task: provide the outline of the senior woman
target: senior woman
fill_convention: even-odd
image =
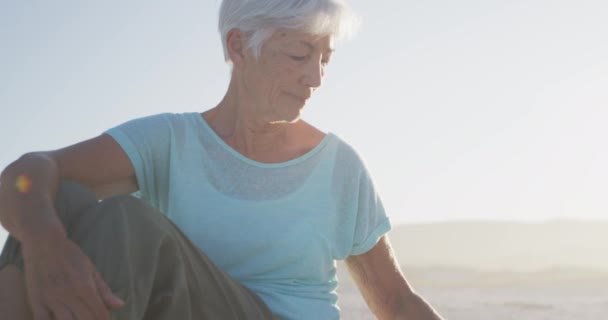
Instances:
[[[106,131],[99,136],[56,151],[27,153],[4,170],[1,177],[0,202],[1,222],[11,234],[0,259],[0,315],[13,319],[339,319],[336,292],[336,260],[345,260],[371,310],[381,319],[440,319],[430,306],[410,288],[394,258],[386,234],[391,227],[368,174],[356,152],[334,134],[322,132],[300,118],[300,112],[314,91],[321,86],[325,67],[333,53],[333,42],[349,31],[352,15],[344,3],[336,0],[299,1],[275,0],[224,0],[221,7],[219,27],[227,61],[232,65],[231,81],[223,101],[203,113],[161,114],[133,120]]]

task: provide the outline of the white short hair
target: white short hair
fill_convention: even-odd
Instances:
[[[219,19],[219,28],[226,61],[230,62],[227,50],[227,33],[233,29],[238,29],[249,36],[248,44],[255,57],[259,57],[264,42],[278,29],[284,29],[319,35],[330,35],[336,40],[343,40],[351,37],[359,26],[359,19],[343,0],[223,0],[220,8]]]

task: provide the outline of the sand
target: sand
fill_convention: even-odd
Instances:
[[[528,279],[524,276],[499,283],[485,279],[476,282],[471,280],[469,276],[460,277],[458,272],[453,272],[447,280],[444,274],[442,280],[433,282],[425,281],[417,275],[410,281],[418,292],[438,310],[446,319],[457,320],[489,319],[496,320],[537,320],[541,319],[562,320],[595,320],[608,319],[608,280],[608,276],[599,272],[594,279],[581,280],[560,278],[543,281],[535,281],[535,275]],[[342,312],[342,319],[362,320],[375,318],[368,308],[346,271],[341,265],[339,269],[340,285],[338,289],[339,302]],[[428,278],[438,271],[434,270],[426,274]]]

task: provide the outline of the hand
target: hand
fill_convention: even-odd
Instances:
[[[96,269],[94,265],[75,243],[64,236],[52,241],[46,241],[44,245],[24,246],[23,251],[25,270],[25,278],[27,294],[34,320],[109,320],[109,310],[125,305],[123,301],[113,294]]]

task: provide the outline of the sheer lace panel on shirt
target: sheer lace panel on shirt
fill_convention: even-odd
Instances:
[[[200,139],[208,155],[205,172],[211,185],[221,193],[232,198],[251,201],[274,200],[287,196],[300,188],[306,181],[318,163],[324,150],[314,150],[312,154],[308,154],[288,163],[269,165],[247,161],[228,150],[228,146],[217,141],[215,137],[203,134]]]
[[[337,200],[337,212],[352,212],[353,206],[357,205],[356,201],[359,196],[359,186],[361,174],[361,164],[357,155],[350,145],[343,143],[339,143],[336,153],[335,164],[333,175],[333,185],[331,189],[332,190],[333,198]]]

